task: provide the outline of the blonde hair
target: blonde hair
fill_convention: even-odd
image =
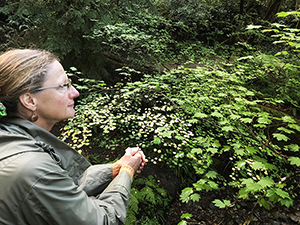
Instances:
[[[17,113],[19,98],[22,94],[27,93],[35,93],[37,89],[42,87],[48,67],[57,59],[54,55],[49,52],[40,50],[24,49],[14,49],[16,50],[11,50],[4,53],[0,56],[0,101],[5,105],[8,116],[12,116]]]

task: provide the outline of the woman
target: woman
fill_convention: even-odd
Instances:
[[[74,116],[74,98],[78,97],[79,93],[72,85],[60,63],[51,53],[44,51],[25,49],[27,50],[12,50],[0,55],[0,101],[3,103],[0,108],[2,117],[0,121],[0,224],[10,225],[23,224],[37,225],[50,224],[72,225],[83,224],[91,225],[96,224],[121,224],[125,223],[132,179],[135,172],[140,172],[146,162],[143,152],[138,148],[128,148],[124,156],[114,164],[92,166],[77,152],[49,132],[55,123]]]

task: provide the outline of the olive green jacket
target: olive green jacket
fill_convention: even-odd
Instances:
[[[83,224],[90,225],[123,224],[125,222],[130,195],[131,181],[130,175],[126,172],[122,172],[112,180],[112,164],[92,166],[76,151],[47,131],[34,124],[29,121],[15,118],[16,119],[2,119],[0,122],[0,225],[44,225],[48,224],[55,225],[79,225]]]

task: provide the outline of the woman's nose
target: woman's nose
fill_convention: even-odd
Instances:
[[[70,87],[69,98],[71,98],[72,99],[78,97],[80,95],[76,88],[73,86]]]

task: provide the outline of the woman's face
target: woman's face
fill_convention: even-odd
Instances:
[[[75,113],[74,106],[74,101],[73,99],[79,96],[79,92],[72,86],[68,89],[66,85],[61,87],[57,86],[67,84],[69,80],[62,66],[58,61],[54,61],[49,67],[46,74],[46,80],[43,85],[44,89],[35,94],[36,100],[36,109],[35,114],[38,115],[38,119],[35,123],[40,126],[48,130],[51,129],[54,124],[62,120],[73,117]],[[45,88],[49,86],[51,88]]]

